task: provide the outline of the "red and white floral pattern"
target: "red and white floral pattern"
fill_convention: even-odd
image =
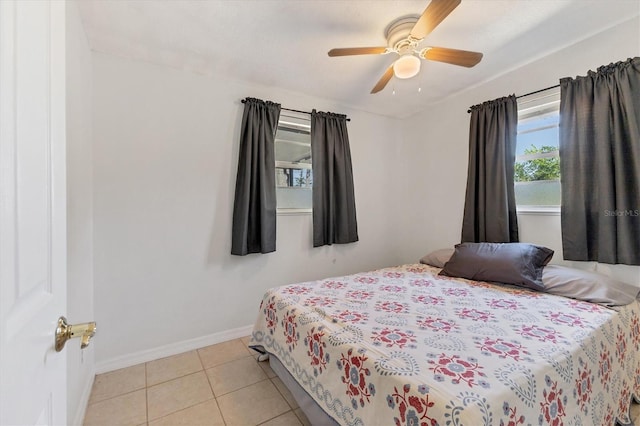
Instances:
[[[494,310],[498,310],[502,309],[507,310],[520,310],[524,308],[516,300],[510,299],[493,299],[488,302],[488,307]]]
[[[570,326],[582,328],[586,326],[578,315],[559,312],[548,313],[547,317],[552,323],[557,324],[565,324]]]
[[[451,378],[451,383],[456,385],[462,382],[467,384],[469,388],[474,387],[477,379],[487,376],[482,371],[483,367],[475,360],[462,359],[460,355],[451,355],[441,354],[436,361],[431,360],[428,362],[434,365],[430,368],[434,373],[434,377],[436,381],[445,381],[444,375]],[[484,381],[481,383],[486,386]]]
[[[289,286],[285,287],[287,288],[283,288],[283,293],[288,294],[302,295],[307,294],[311,291],[311,288],[304,286],[296,285],[293,285]]]
[[[612,372],[612,360],[609,348],[601,343],[601,348],[598,367],[598,376],[600,380],[600,384],[606,389],[608,390],[610,379]],[[636,375],[638,378],[640,376]]]
[[[588,405],[591,398],[593,377],[591,371],[585,363],[581,361],[580,365],[577,378],[575,381],[574,396],[577,400],[580,407],[584,412],[588,412]]]
[[[397,410],[398,416],[394,416],[393,420],[396,426],[434,426],[438,425],[437,419],[430,416],[429,410],[433,408],[435,403],[429,399],[428,389],[424,386],[420,386],[417,393],[411,392],[411,384],[406,384],[401,387],[401,392],[394,386],[393,392],[387,396],[387,404],[393,410]]]
[[[375,294],[376,293],[372,291],[352,290],[354,291],[347,291],[344,298],[351,299],[364,300],[368,300],[373,298]]]
[[[316,402],[339,423],[353,425],[384,424],[432,426],[436,424],[492,426],[595,424],[629,423],[628,412],[632,396],[640,396],[640,304],[636,302],[616,310],[598,305],[510,286],[439,276],[436,268],[416,264],[314,282],[301,283],[270,290],[263,296],[252,342],[275,356]]]
[[[459,330],[460,327],[454,321],[435,317],[418,317],[416,324],[420,329],[430,329],[436,331],[440,331],[446,333]]]
[[[382,291],[392,293],[404,293],[407,291],[406,287],[401,286],[397,285],[383,285],[379,287],[379,290]]]
[[[285,338],[285,343],[288,345],[290,353],[294,349],[297,343],[300,336],[299,332],[297,332],[297,328],[295,310],[287,311],[282,321],[282,326]]]
[[[567,398],[564,394],[564,390],[558,386],[558,381],[552,381],[549,376],[545,376],[546,388],[542,391],[543,401],[540,402],[540,406],[542,410],[542,414],[540,416],[539,424],[558,426],[564,424],[563,418],[566,416],[565,407],[567,404]]]
[[[337,313],[336,318],[344,322],[356,324],[360,323],[365,324],[367,323],[369,318],[369,314],[365,312],[362,312],[347,310]]]
[[[471,319],[475,321],[482,322],[487,322],[495,320],[495,315],[489,311],[483,311],[471,308],[464,308],[456,311],[457,316],[463,319]]]
[[[636,350],[640,349],[640,320],[638,316],[634,313],[631,318],[630,322],[630,326],[632,337],[632,339],[633,345]]]
[[[529,355],[529,352],[520,344],[506,341],[500,338],[495,339],[493,338],[484,338],[481,343],[477,344],[483,353],[491,353],[496,355],[500,358],[510,358],[518,362],[523,355]]]
[[[444,305],[445,299],[442,297],[429,295],[419,294],[412,296],[412,301],[417,304],[423,304],[431,306]]]
[[[547,342],[558,343],[562,336],[554,329],[550,327],[541,327],[537,325],[533,324],[534,325],[527,325],[521,326],[518,332],[521,335],[527,338],[534,339],[538,340],[542,342]]]
[[[311,306],[328,307],[332,306],[336,303],[336,299],[332,297],[322,296],[314,296],[316,297],[311,297],[305,300],[304,306]]]
[[[369,284],[369,285],[378,283],[379,279],[375,277],[368,275],[364,276],[360,275],[362,276],[354,276],[353,281],[358,283],[365,284]]]
[[[408,313],[408,308],[407,304],[399,302],[391,301],[378,301],[375,305],[374,310],[379,311],[397,313]]]
[[[387,347],[394,347],[403,348],[406,346],[417,342],[412,331],[404,332],[396,329],[385,328],[379,331],[376,330],[372,331],[372,340],[374,345],[378,345],[383,344]]]
[[[514,426],[521,425],[525,424],[525,416],[519,415],[517,411],[517,407],[510,407],[506,401],[503,407],[504,415],[508,416],[508,419],[500,419],[500,426]]]
[[[314,375],[316,376],[321,373],[326,367],[329,360],[329,355],[326,351],[326,343],[322,338],[326,335],[322,330],[322,325],[316,331],[315,327],[310,329],[304,341],[307,348],[307,356],[310,357],[310,364],[313,368]]]
[[[434,286],[433,282],[427,279],[414,279],[410,281],[409,280],[409,285],[413,287],[417,287],[426,288]]]
[[[263,302],[261,306],[263,307],[262,311],[263,313],[266,326],[270,333],[273,334],[278,320],[275,305],[276,305],[275,300],[275,295],[268,300]]]
[[[470,291],[466,289],[460,288],[449,288],[444,291],[444,294],[448,296],[455,297],[466,297],[470,295]]]
[[[323,282],[322,287],[324,288],[333,289],[340,290],[338,289],[343,289],[347,286],[347,282],[328,280],[330,281]]]
[[[399,279],[404,277],[404,273],[399,271],[394,271],[388,270],[390,271],[384,271],[381,275],[385,278]]]
[[[627,348],[626,330],[622,329],[619,325],[617,329],[616,342],[615,346],[616,348],[616,353],[617,359],[621,361],[625,359]]]
[[[371,383],[367,383],[367,379],[371,373],[370,369],[364,365],[368,359],[367,357],[357,353],[355,355],[353,349],[349,349],[346,356],[342,353],[337,365],[343,369],[342,383],[346,384],[346,393],[351,399],[353,408],[364,407],[365,403],[369,403],[371,397],[375,395],[375,386]]]
[[[600,305],[595,304],[577,300],[567,299],[564,303],[572,310],[576,311],[595,312],[601,312],[606,309]]]

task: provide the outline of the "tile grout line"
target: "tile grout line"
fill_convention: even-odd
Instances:
[[[218,396],[222,397],[228,395],[239,391],[255,385],[266,381],[269,381],[272,380],[268,377],[266,377],[266,378],[253,383],[249,384],[237,389],[227,392]],[[219,397],[215,397],[216,399]],[[286,398],[285,401],[286,403]]]
[[[257,426],[263,425],[270,421],[275,419],[288,413],[291,412],[296,418],[297,420],[297,417],[294,412],[293,409],[289,409],[291,410],[285,411],[285,412],[275,416],[260,423]]]
[[[276,388],[276,389],[285,401],[292,411],[296,409],[295,408],[291,406],[291,405],[288,400],[280,389],[276,384],[274,381],[275,378],[278,378],[278,376],[277,376],[273,378],[269,378],[269,379]],[[295,398],[292,393],[292,397],[294,400],[295,402]],[[280,381],[282,382],[281,378]],[[286,389],[286,384],[285,387]],[[296,403],[297,405],[297,400]]]
[[[215,401],[215,397],[211,397],[213,398],[209,399],[195,403],[192,405],[187,406],[180,409],[179,410],[168,413],[160,417],[153,419],[153,421],[158,421],[162,419],[189,409],[213,400]]]
[[[198,370],[185,373],[181,373],[181,375],[176,376],[169,379],[166,379],[162,381],[149,385],[148,381],[146,384],[146,388],[152,387],[170,382],[174,380],[182,378],[205,370],[202,365],[202,363],[196,350],[193,351],[190,351],[179,354],[172,356],[172,357],[182,355],[191,352],[196,352],[197,355],[199,360],[200,366],[201,368]],[[171,357],[170,357],[165,357],[160,359],[171,358]]]
[[[299,422],[300,422],[302,426],[304,426],[304,423],[295,412],[295,410],[300,408],[298,403],[298,407],[295,408],[291,406],[291,405],[283,393],[281,392],[279,387],[275,384],[274,379],[279,378],[276,374],[276,377],[270,378],[269,379],[276,388],[276,389],[280,394],[285,401],[289,406],[291,411]],[[292,397],[296,403],[297,405],[297,402],[292,393]],[[287,412],[284,413],[280,415],[283,415],[287,413]]]
[[[207,370],[202,362],[202,358],[200,358],[200,352],[198,352],[198,359],[200,360],[200,364],[202,367],[202,371],[204,371],[204,374],[207,379],[207,383],[209,383],[209,389],[211,389],[211,393],[213,396],[213,402],[215,402],[218,409],[218,413],[220,413],[220,418],[222,419],[222,423],[227,424],[226,420],[224,418],[224,414],[222,414],[222,410],[220,408],[220,404],[218,404],[218,398],[213,390],[213,386],[211,383],[211,379],[207,373]]]
[[[280,395],[281,394],[277,387],[271,380],[268,376],[264,379],[259,381],[252,384],[247,385],[233,391],[226,393],[220,396],[225,396],[237,392],[255,385],[261,383],[268,381],[274,386]],[[284,397],[282,396],[283,399],[290,409],[258,424],[257,426],[261,425],[282,415],[283,415],[290,411],[292,412],[294,411],[290,406]],[[222,411],[218,406],[219,410],[225,424],[227,424],[224,418]],[[218,404],[217,398],[213,398],[216,400],[216,404]]]
[[[186,406],[176,411],[170,412],[160,417],[152,419],[155,421],[179,412],[196,406],[204,403],[211,400],[211,399],[215,399],[215,395],[208,379],[208,377],[204,371],[205,370],[201,370],[184,376],[182,376],[172,380],[182,379],[189,376],[193,376],[198,374],[202,372],[209,383],[212,395],[212,398],[202,401],[193,403],[190,399],[190,405]],[[159,386],[157,385],[153,385],[152,387]],[[163,382],[166,383],[168,382]]]
[[[301,424],[303,426],[305,425],[305,421],[295,412],[298,410],[300,410],[301,414],[305,417],[307,423],[310,423],[303,410],[299,407],[297,409],[293,410],[294,414]]]
[[[214,401],[218,410],[219,413],[224,425],[226,426],[227,424],[226,419],[225,421],[224,416],[221,409],[220,408],[217,398],[214,397]]]
[[[195,349],[166,357],[161,358],[157,360],[153,360],[145,363],[145,369],[147,363],[178,356],[187,354],[191,352],[195,352],[197,356],[200,363],[201,369],[197,371],[188,373],[169,379],[156,383],[150,386],[147,383],[146,387],[151,387],[172,381],[173,380],[193,374],[200,371],[205,371],[209,369],[228,364],[237,361],[241,359],[253,357],[252,353],[240,339],[234,339],[223,343],[228,343],[237,340],[247,349],[248,353],[247,355],[234,359],[217,364],[210,367],[205,367],[200,354],[200,350],[215,345],[211,345],[200,348]],[[102,374],[108,374],[107,372]],[[146,375],[145,378],[146,381]]]
[[[212,386],[209,376],[206,372],[207,369],[205,369],[199,350],[196,350],[196,353],[200,362],[202,369],[204,372],[212,392],[214,401],[224,425],[226,426],[227,425],[227,421],[225,419],[221,409],[220,408],[217,398]]]
[[[122,396],[131,394],[137,392],[141,390],[145,390],[146,392],[146,386],[144,387],[139,388],[112,396],[111,397],[92,402],[87,404],[87,407],[90,406],[102,403],[108,401],[109,401]],[[1,3],[2,0],[0,0]]]
[[[204,367],[204,364],[203,366],[203,370],[207,370],[221,366],[237,361],[242,359],[249,358],[254,358],[250,355],[248,355],[242,357],[220,363],[207,368]]]

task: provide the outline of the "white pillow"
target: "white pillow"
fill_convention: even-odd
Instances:
[[[592,272],[555,265],[548,265],[543,269],[542,280],[544,288],[542,291],[553,294],[599,304],[610,307],[627,305],[637,299],[640,288],[631,284],[616,280],[610,277]]]

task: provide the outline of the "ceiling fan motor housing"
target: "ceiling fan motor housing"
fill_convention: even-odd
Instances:
[[[417,44],[422,39],[413,39],[409,36],[411,31],[420,17],[419,15],[409,15],[397,19],[389,24],[385,31],[385,36],[387,40],[388,46],[396,51],[400,54],[409,53],[409,51],[413,50]]]

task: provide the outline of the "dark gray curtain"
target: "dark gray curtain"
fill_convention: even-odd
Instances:
[[[471,107],[468,174],[461,242],[518,242],[518,231],[514,190],[514,170],[516,147],[517,123],[517,103],[515,94]]]
[[[640,57],[598,68],[597,72],[590,71],[587,76],[574,79],[565,78],[560,81],[561,91],[560,116],[560,154],[562,203],[561,210],[563,253],[565,260],[592,261],[615,264],[640,265]]]
[[[280,104],[247,97],[244,101],[244,111],[242,121],[233,218],[231,255],[245,255],[251,253],[268,253],[276,250],[276,202],[274,141],[280,113]]]
[[[311,140],[313,179],[313,243],[314,247],[325,245],[350,243],[358,240],[352,166],[346,116],[338,114],[319,112],[313,110],[311,116]]]

